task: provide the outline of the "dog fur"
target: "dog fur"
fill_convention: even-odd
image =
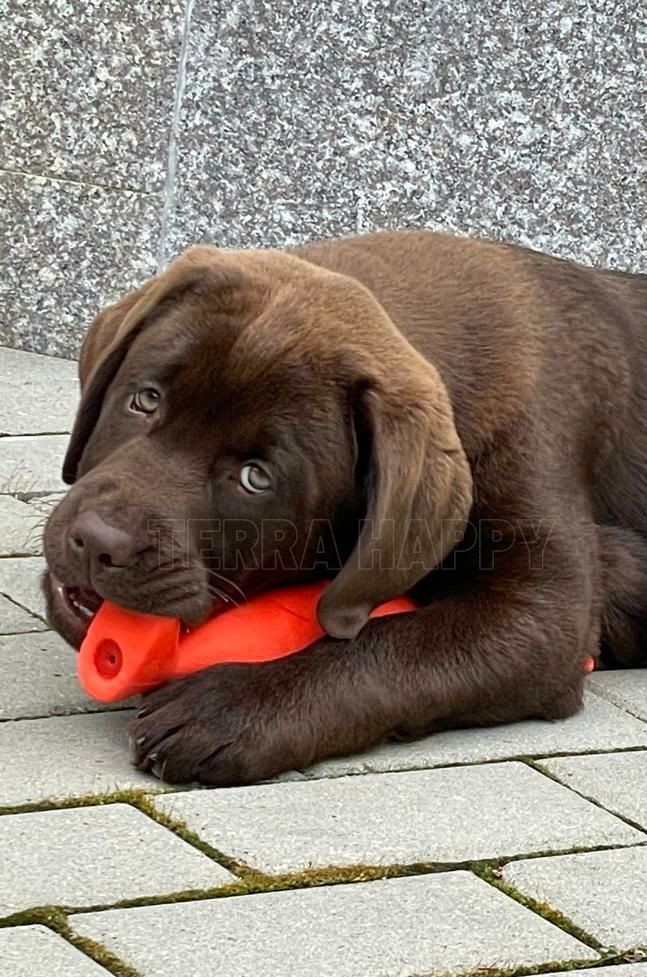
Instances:
[[[521,248],[421,231],[401,231],[314,244],[286,251],[227,251],[205,246],[191,248],[162,274],[98,315],[88,334],[80,358],[82,397],[63,470],[71,489],[51,516],[45,534],[45,586],[52,625],[77,646],[86,628],[64,600],[69,588],[86,589],[136,610],[179,616],[191,627],[234,600],[286,582],[331,577],[317,613],[327,636],[294,656],[260,665],[223,665],[170,683],[149,694],[132,728],[136,764],[171,782],[248,783],[331,756],[363,750],[388,737],[411,737],[451,727],[570,716],[581,706],[584,659],[593,653],[611,666],[647,664],[647,276],[591,269]],[[126,557],[116,562],[78,542],[98,518],[124,541]],[[270,490],[251,496],[239,484],[241,465],[262,458],[272,479]],[[369,620],[373,607],[405,591],[414,595],[420,607],[409,614]],[[132,409],[133,395],[152,384],[160,391],[159,407],[149,415]]]

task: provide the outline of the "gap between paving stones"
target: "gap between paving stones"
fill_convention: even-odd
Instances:
[[[0,595],[17,608],[25,612],[28,616],[41,623],[47,624],[46,620],[31,609],[22,604],[9,594],[2,591],[0,591]],[[17,634],[30,633],[28,632],[15,632]],[[8,632],[3,632],[3,636],[7,636]],[[14,633],[9,631],[9,634]]]
[[[544,974],[561,973],[566,974],[574,972],[589,972],[594,977],[601,968],[619,967],[617,977],[622,977],[621,967],[642,962],[647,959],[647,954],[639,951],[638,955],[631,953],[602,957],[598,960],[581,962],[573,961],[549,963],[538,965],[523,966],[509,969],[493,968],[480,968],[474,971],[464,971],[455,977],[533,977]],[[419,977],[431,977],[425,974]]]
[[[154,899],[125,900],[114,904],[79,908],[56,906],[35,907],[0,920],[0,928],[28,925],[38,923],[49,927],[97,961],[106,964],[101,957],[103,945],[88,941],[92,946],[85,946],[85,937],[79,937],[69,927],[68,916],[123,909],[134,909],[155,906],[204,901],[248,895],[260,895],[287,889],[310,888],[314,886],[274,886],[262,889],[241,886],[223,887],[219,890],[197,890],[185,893],[171,894],[164,898]],[[616,952],[604,954],[604,948],[592,937],[561,914],[546,906],[522,896],[511,886],[496,880],[489,866],[474,866],[473,874],[554,927],[578,940],[601,955],[598,961],[586,961],[586,965],[628,961]],[[584,962],[570,961],[564,964],[560,961],[551,961],[540,966],[513,968],[509,970],[488,970],[488,974],[498,973],[512,977],[524,974],[568,970],[583,967]],[[412,875],[441,874],[420,872],[404,874],[382,872],[374,878],[350,879],[346,878],[322,884],[347,884],[351,882],[370,882],[379,879],[403,879]],[[112,972],[121,974],[121,970],[116,968]],[[478,973],[483,974],[480,970],[464,974]],[[113,956],[115,963],[119,959]]]
[[[379,878],[397,878],[420,874],[441,873],[462,868],[471,871],[532,911],[599,952],[600,948],[596,941],[550,907],[538,904],[519,893],[499,878],[500,868],[511,862],[539,857],[555,857],[565,852],[535,853],[463,863],[380,866],[353,866],[335,867],[271,877],[230,858],[206,844],[183,824],[153,809],[150,791],[98,795],[52,804],[43,803],[26,807],[41,810],[121,802],[129,803],[238,876],[241,881],[207,890],[189,890],[157,898],[146,897],[100,906],[77,909],[57,907],[56,911],[64,919],[67,912],[81,913],[104,910],[220,898],[273,891],[367,881]],[[41,920],[54,910],[49,907],[42,907],[0,921],[0,927]],[[559,962],[543,967],[500,972],[520,977],[525,973],[537,973],[560,969]],[[608,954],[602,961],[622,963],[630,960],[626,955],[613,957]],[[596,850],[611,850],[624,846],[600,846],[595,849],[570,849],[569,852]],[[574,968],[569,964],[562,969],[568,970]]]
[[[81,908],[41,907],[0,921],[1,927],[42,922],[119,977],[133,977],[134,971],[112,956],[109,966],[103,948],[83,938],[70,939],[66,913],[78,913],[229,897],[238,895],[367,881],[379,878],[399,878],[420,874],[439,873],[460,869],[467,869],[498,888],[530,910],[599,952],[605,952],[595,940],[549,906],[536,903],[499,879],[497,873],[503,865],[519,860],[543,857],[557,857],[562,854],[615,849],[624,847],[610,845],[591,848],[575,848],[557,852],[523,854],[466,863],[331,867],[304,873],[295,873],[277,877],[265,875],[210,848],[182,824],[151,813],[149,796],[165,792],[161,784],[159,791],[146,790],[124,797],[124,791],[113,795],[100,795],[0,809],[0,814],[84,806],[127,801],[131,804],[240,877],[240,882],[208,890],[188,890],[157,898],[144,897],[112,904]],[[561,756],[599,755],[646,751],[645,747],[626,747],[618,749],[578,751],[512,758],[524,762],[545,776],[561,784],[558,778],[538,765],[538,760]],[[553,971],[566,972],[576,968],[571,962],[562,965],[558,962],[535,967],[488,972],[491,976],[516,977]],[[604,963],[620,965],[636,959],[635,953],[616,955],[605,955],[599,962],[578,967],[587,970]],[[487,765],[501,762],[501,757],[491,760],[450,763],[444,767]],[[644,828],[614,811],[612,815],[645,834]],[[46,922],[48,915],[65,922],[64,932]],[[603,810],[603,805],[566,784],[567,788]]]
[[[132,710],[132,703],[110,703],[105,705],[99,704],[93,709],[89,708],[83,711],[72,709],[68,712],[51,712],[43,714],[37,713],[15,717],[0,717],[0,726],[10,724],[17,724],[22,722],[39,721],[55,718],[59,719],[78,716],[95,715],[104,712],[118,713]],[[30,632],[3,633],[0,637],[13,637],[31,634],[42,634],[47,632],[40,631]],[[0,814],[6,813],[0,804]],[[53,801],[53,806],[57,803]]]
[[[4,552],[0,554],[0,560],[19,559],[33,559],[41,557],[41,554],[36,554],[32,552],[22,551],[10,551],[8,552]]]
[[[32,910],[28,910],[16,917],[17,921],[12,924],[14,928],[33,925],[41,925],[57,935],[67,943],[86,955],[90,959],[102,966],[115,977],[141,977],[140,973],[119,958],[104,946],[88,937],[82,936],[74,932],[69,925],[67,915],[57,907],[42,907]],[[4,928],[5,924],[0,919],[0,928]]]
[[[602,955],[606,948],[594,936],[575,924],[571,919],[548,904],[539,901],[525,895],[513,885],[505,880],[502,875],[503,866],[493,867],[486,865],[482,866],[476,866],[473,870],[475,874],[514,900],[559,928],[573,936]]]
[[[544,776],[577,793],[571,785],[563,782],[537,764],[553,759],[586,756],[602,756],[631,753],[647,753],[647,747],[638,746],[604,750],[575,750],[545,754],[522,754],[488,759],[440,764],[432,767],[416,766],[387,771],[392,774],[422,772],[469,767],[487,766],[516,762],[527,764]],[[68,806],[81,806],[85,804],[108,803],[120,798],[145,797],[152,795],[219,789],[206,787],[197,784],[181,785],[168,785],[160,781],[156,788],[126,788],[103,794],[90,794],[58,800],[51,799],[14,805],[0,805],[0,815],[33,811],[54,810]],[[382,772],[366,771],[355,771],[329,777],[323,776],[315,778],[282,780],[280,777],[261,782],[258,786],[279,785],[283,783],[302,783],[307,785],[315,780],[334,780],[354,777],[375,776]],[[0,719],[0,724],[17,724],[54,718],[48,715]],[[133,706],[114,703],[109,706],[112,712],[128,711]],[[79,715],[76,711],[55,716],[57,719]],[[645,827],[628,822],[631,826],[647,834]],[[609,811],[618,819],[628,821],[622,815]],[[600,803],[587,797],[596,806],[603,807]]]
[[[541,758],[531,758],[525,761],[530,766],[549,779],[579,795],[589,803],[611,815],[644,834],[647,844],[647,830],[644,825],[634,821],[630,818],[614,809],[605,806],[602,802],[580,790],[571,784],[562,780],[542,765],[542,761],[550,761],[558,756],[548,756]],[[569,756],[605,756],[623,752],[647,752],[643,750],[628,750],[624,751],[611,751],[603,753],[577,754],[569,754]]]
[[[255,869],[212,848],[180,822],[156,810],[147,794],[143,793],[126,797],[122,794],[84,798],[81,804],[69,800],[46,810],[111,803],[128,803],[237,876],[238,881],[204,889],[191,889],[159,896],[145,896],[90,906],[49,906],[35,907],[0,919],[0,928],[31,923],[52,912],[67,915],[187,902],[200,901],[286,890],[304,889],[430,874],[439,874],[460,870],[470,871],[542,917],[599,952],[597,941],[555,910],[523,895],[499,876],[504,866],[514,862],[588,852],[621,850],[627,847],[612,845],[574,848],[563,851],[525,853],[497,858],[445,863],[418,863],[406,865],[375,866],[367,865],[335,866],[279,875],[271,875]]]
[[[66,914],[56,907],[45,907],[27,912],[17,925],[43,925],[117,977],[141,977],[141,973],[119,958],[103,945],[87,937],[79,935],[70,927]],[[489,977],[530,977],[534,975],[554,973],[568,973],[574,971],[591,971],[593,975],[600,967],[620,966],[647,960],[647,953],[631,951],[623,954],[601,956],[599,960],[582,962],[572,961],[556,961],[543,964],[504,969],[500,968],[481,968],[464,971],[456,977],[482,977],[485,971]]]
[[[118,957],[102,944],[78,933],[71,928],[67,916],[57,907],[44,907],[27,914],[18,925],[41,925],[46,927],[94,961],[101,965],[116,977],[142,977],[141,973]],[[634,962],[633,954],[620,957],[601,957],[596,961],[553,961],[544,964],[503,969],[499,968],[487,968],[488,977],[528,977],[533,974],[554,973],[567,973],[574,970],[588,970],[599,966]],[[483,977],[485,968],[464,971],[457,977]]]
[[[8,432],[0,432],[0,438],[21,437],[59,436],[67,436],[71,433],[68,431],[29,431],[31,432],[26,432],[20,435],[12,434]],[[16,493],[16,497],[18,497],[20,493]]]
[[[68,924],[67,915],[216,899],[290,889],[301,889],[426,874],[438,874],[459,869],[468,870],[532,912],[602,955],[600,960],[585,965],[555,961],[541,966],[488,971],[489,977],[521,977],[525,975],[554,972],[567,972],[574,969],[590,969],[600,964],[622,964],[636,959],[635,953],[619,954],[614,950],[608,951],[593,937],[549,905],[542,904],[520,893],[500,876],[503,867],[511,862],[533,858],[558,856],[564,852],[536,853],[464,863],[379,866],[351,866],[313,870],[274,877],[257,871],[214,850],[183,825],[155,810],[147,792],[130,792],[128,799],[122,794],[84,798],[81,803],[69,801],[56,806],[61,807],[85,806],[126,801],[238,876],[240,881],[206,890],[189,890],[160,897],[144,897],[103,905],[79,908],[54,906],[36,907],[0,920],[0,927],[32,924],[38,922],[47,926],[118,977],[136,977],[136,972],[99,944],[73,933]],[[605,846],[594,849],[574,849],[570,851],[611,850],[624,846]],[[465,972],[464,977],[471,977],[483,971]]]
[[[306,776],[307,768],[294,770],[301,776],[290,782],[309,783],[318,780],[333,780],[353,777],[374,776],[386,773],[404,773],[421,772],[429,770],[449,769],[470,766],[481,766],[499,764],[505,762],[517,762],[528,763],[555,758],[563,758],[583,756],[610,755],[620,753],[647,752],[647,746],[630,746],[605,749],[571,749],[567,751],[558,751],[547,753],[540,752],[533,754],[510,754],[484,759],[467,759],[463,761],[450,761],[429,766],[419,765],[414,765],[386,770],[365,769],[326,773],[316,776]],[[279,783],[283,781],[279,777],[263,783]],[[638,720],[646,725],[644,720]]]

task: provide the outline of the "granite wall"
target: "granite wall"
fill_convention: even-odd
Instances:
[[[429,226],[523,242],[590,263],[647,271],[647,8],[644,0],[345,0],[0,0],[0,343],[72,357],[96,308],[153,272],[190,242],[208,240],[225,245],[280,245],[319,236],[396,226]]]

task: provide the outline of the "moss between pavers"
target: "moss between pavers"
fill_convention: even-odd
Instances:
[[[567,974],[571,971],[590,971],[593,977],[597,968],[628,964],[639,963],[647,960],[647,948],[610,956],[605,956],[596,961],[559,961],[537,965],[509,969],[480,967],[476,970],[466,971],[451,976],[454,977],[531,977],[536,974],[557,973]],[[617,977],[621,977],[621,970]]]
[[[86,937],[79,936],[70,928],[66,914],[61,908],[52,906],[44,906],[17,913],[0,921],[0,928],[34,925],[41,925],[51,930],[105,969],[115,977],[142,977],[139,972],[122,961],[115,955],[101,944]]]
[[[560,929],[568,933],[600,954],[605,948],[596,938],[577,925],[569,918],[546,903],[540,902],[525,895],[505,880],[502,875],[502,865],[494,866],[486,863],[479,866],[475,866],[473,870],[477,875],[489,884],[500,890],[515,901],[539,915]]]
[[[485,969],[486,973],[492,977],[524,977],[529,974],[536,974],[581,969],[592,970],[601,966],[610,966],[647,960],[647,947],[621,952],[616,948],[605,946],[595,937],[549,904],[538,901],[524,894],[502,877],[502,870],[504,866],[515,860],[504,860],[498,865],[485,862],[472,867],[474,873],[512,899],[600,954],[600,959],[596,961],[557,963],[517,969],[510,971]],[[477,971],[459,977],[475,977],[479,974],[483,974],[483,967]],[[538,854],[531,857],[547,857]]]
[[[557,961],[544,964],[508,969],[481,967],[476,970],[463,972],[451,975],[451,977],[532,977],[536,975],[554,973],[562,973],[567,974],[573,971],[590,971],[593,977],[597,968],[639,962],[647,957],[635,958],[623,955],[619,957],[605,958],[598,961]],[[617,976],[621,977],[621,973]]]
[[[501,870],[507,864],[520,860],[626,848],[622,845],[578,847],[560,851],[542,851],[489,859],[444,863],[419,863],[382,866],[360,864],[307,869],[299,872],[269,875],[215,849],[205,842],[182,821],[174,819],[156,808],[153,799],[156,794],[168,792],[160,785],[159,791],[153,792],[149,789],[124,789],[105,795],[89,795],[57,801],[46,801],[0,810],[0,814],[23,813],[120,803],[126,803],[143,813],[225,868],[237,878],[230,883],[204,890],[191,889],[159,896],[140,897],[114,903],[80,907],[56,906],[38,907],[0,919],[0,928],[38,923],[47,926],[102,965],[116,977],[139,977],[138,973],[99,944],[75,934],[69,927],[67,915],[102,911],[208,900],[286,890],[355,883],[461,870],[470,871],[531,911],[601,954],[599,961],[563,962],[557,961],[538,966],[503,969],[482,967],[458,977],[524,977],[531,974],[560,972],[647,960],[647,948],[618,953],[616,949],[603,947],[597,939],[552,907],[525,896],[502,878]]]
[[[99,806],[117,803],[126,803],[136,806],[139,800],[153,794],[162,794],[172,792],[160,783],[159,790],[153,790],[149,788],[129,788],[119,789],[106,794],[89,794],[60,799],[46,799],[41,801],[9,806],[0,806],[0,816],[5,815],[61,810],[80,807]]]
[[[56,801],[45,801],[8,808],[0,808],[0,814],[14,814],[123,803],[129,804],[225,868],[235,877],[237,881],[205,890],[189,890],[160,897],[144,897],[108,905],[65,909],[69,912],[97,911],[108,908],[147,905],[199,898],[213,898],[218,896],[268,892],[289,888],[306,888],[310,887],[461,870],[480,872],[482,868],[495,871],[508,863],[520,860],[620,849],[628,846],[621,845],[578,846],[562,850],[527,852],[478,860],[382,865],[360,864],[307,869],[302,871],[277,874],[268,874],[210,846],[183,822],[157,809],[154,804],[154,797],[167,792],[160,784],[160,790],[154,793],[150,789],[134,788],[118,790],[109,794],[84,796]]]

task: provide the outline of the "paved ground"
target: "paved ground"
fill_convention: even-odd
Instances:
[[[564,723],[523,723],[514,727],[443,734],[411,745],[394,745],[289,775],[283,782],[236,790],[163,792],[159,784],[131,769],[124,733],[129,709],[102,711],[76,688],[74,655],[47,627],[37,581],[42,567],[40,526],[61,489],[58,472],[76,397],[75,367],[68,362],[0,348],[0,879],[0,977],[99,977],[107,974],[149,977],[415,977],[433,974],[535,973],[596,968],[599,977],[647,977],[647,672],[601,673],[589,679],[585,709]]]

